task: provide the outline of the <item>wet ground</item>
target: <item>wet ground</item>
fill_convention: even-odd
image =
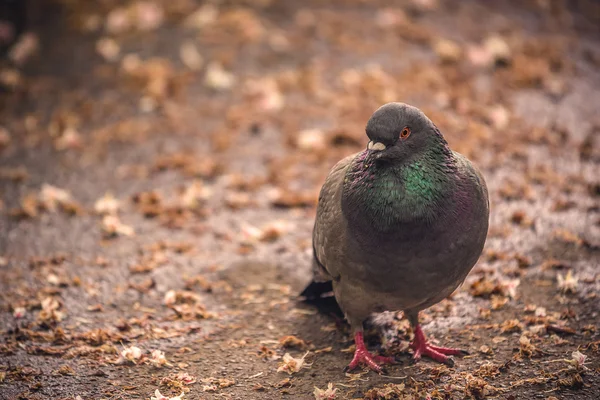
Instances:
[[[255,1],[198,3],[190,0],[155,2],[45,2],[33,11],[30,35],[0,68],[0,340],[0,399],[150,399],[157,389],[166,397],[185,393],[184,399],[303,399],[307,398],[430,399],[597,399],[600,395],[599,273],[600,251],[600,115],[600,7],[595,1],[404,1],[393,5],[372,1]],[[424,360],[412,366],[407,344],[412,335],[401,314],[378,316],[369,336],[371,348],[402,359],[383,376],[369,372],[347,375],[341,370],[351,360],[352,343],[346,324],[332,313],[298,301],[297,295],[310,278],[311,232],[318,190],[333,163],[365,146],[364,124],[379,104],[399,100],[421,107],[443,132],[452,148],[470,157],[483,170],[491,195],[491,227],[483,256],[458,292],[422,314],[425,332],[438,343],[470,351],[451,368]],[[298,372],[286,353],[297,359],[306,356]],[[335,395],[317,394],[331,383]]]

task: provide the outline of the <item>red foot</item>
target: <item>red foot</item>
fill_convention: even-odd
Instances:
[[[354,339],[356,348],[353,359],[345,369],[345,371],[350,371],[356,369],[362,363],[372,370],[378,373],[384,372],[382,368],[379,364],[395,364],[396,362],[394,357],[387,357],[370,354],[366,348],[362,332],[357,332]]]
[[[413,359],[415,362],[421,359],[422,355],[435,361],[446,364],[450,366],[454,366],[454,360],[447,356],[452,355],[464,355],[469,354],[465,351],[460,349],[440,347],[428,344],[426,340],[420,325],[415,325],[414,339],[410,346],[414,352]]]

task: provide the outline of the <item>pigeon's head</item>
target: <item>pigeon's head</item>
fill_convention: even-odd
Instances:
[[[366,133],[370,140],[367,148],[373,158],[377,160],[386,160],[395,161],[408,160],[414,156],[426,151],[437,145],[446,145],[445,141],[433,123],[422,111],[415,107],[402,103],[395,102],[385,104],[375,111],[366,125]]]

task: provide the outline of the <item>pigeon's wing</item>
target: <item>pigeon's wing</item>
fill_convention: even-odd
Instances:
[[[313,279],[300,295],[310,301],[320,299],[323,295],[333,292],[332,281],[338,278],[337,266],[326,256],[332,251],[327,251],[328,246],[338,246],[343,235],[344,226],[341,205],[341,195],[343,183],[347,169],[357,154],[353,154],[343,159],[336,164],[330,172],[320,192],[315,223],[313,231],[313,259],[312,263]]]
[[[313,231],[313,252],[314,256],[313,267],[316,281],[324,281],[335,280],[339,275],[335,264],[332,260],[328,260],[328,256],[331,252],[329,246],[338,246],[343,238],[345,226],[344,219],[342,214],[341,199],[344,179],[348,168],[356,156],[356,153],[339,161],[333,168],[329,174],[320,192],[315,223]]]
[[[490,208],[488,189],[484,178],[482,174],[479,169],[464,156],[461,153],[453,152],[456,158],[459,162],[459,168],[461,173],[471,178],[476,182],[477,194],[478,195],[485,199],[486,212],[489,214],[489,206]]]

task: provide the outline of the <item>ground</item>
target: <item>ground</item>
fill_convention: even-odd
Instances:
[[[43,1],[30,9],[30,26],[0,66],[0,388],[0,399],[150,399],[157,389],[167,397],[185,392],[184,399],[310,399],[333,383],[334,398],[435,399],[473,398],[530,399],[596,399],[600,397],[599,275],[600,247],[600,116],[600,9],[595,1],[402,1],[393,6],[375,1],[220,1],[92,2]],[[464,284],[450,298],[422,313],[425,333],[436,343],[464,348],[471,353],[450,368],[425,360],[412,365],[407,344],[412,334],[400,312],[376,316],[368,335],[371,350],[398,355],[401,362],[382,375],[364,371],[350,376],[342,371],[351,359],[352,342],[347,325],[326,307],[302,303],[297,296],[310,279],[311,231],[319,187],[335,161],[365,147],[364,123],[379,104],[399,100],[421,107],[445,135],[452,148],[470,157],[483,171],[491,194],[491,225],[484,253]],[[304,359],[301,370],[285,354]]]

